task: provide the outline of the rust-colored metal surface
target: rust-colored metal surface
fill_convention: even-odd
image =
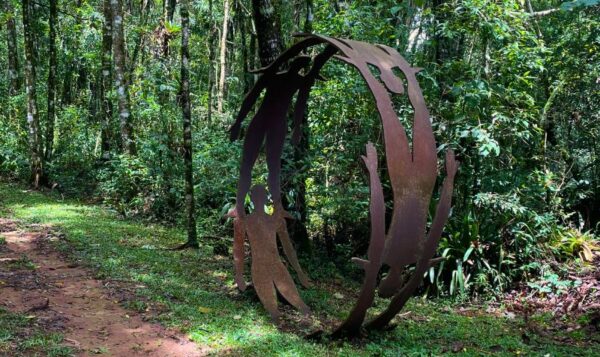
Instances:
[[[285,229],[285,218],[279,215],[270,215],[265,212],[265,205],[267,201],[267,195],[264,185],[255,185],[251,191],[251,199],[254,206],[254,211],[243,218],[236,217],[235,240],[243,240],[247,237],[250,244],[252,262],[251,267],[251,275],[254,288],[261,302],[275,321],[280,315],[277,306],[277,291],[293,306],[306,314],[310,312],[309,308],[302,300],[290,274],[280,258],[277,246],[277,237],[279,237],[285,252],[292,265],[297,271],[298,275],[308,283],[306,276],[300,268],[294,252],[290,251],[291,243]],[[241,279],[238,283],[244,291],[245,283],[242,276],[235,276]]]
[[[375,146],[368,142],[363,160],[369,173],[371,233],[367,259],[352,258],[365,271],[365,278],[358,300],[348,317],[333,333],[334,337],[358,334],[376,295],[392,298],[388,308],[364,326],[368,329],[383,329],[402,308],[421,282],[435,252],[450,210],[454,178],[458,165],[451,150],[446,151],[446,174],[436,214],[427,234],[427,214],[438,172],[436,144],[427,108],[416,77],[420,69],[414,68],[392,47],[310,34],[299,34],[300,40],[268,66],[257,71],[263,73],[246,98],[231,131],[232,140],[238,137],[242,122],[264,89],[266,95],[249,125],[244,144],[235,212],[234,256],[238,286],[243,289],[243,249],[244,233],[251,239],[254,278],[255,253],[262,266],[270,267],[271,261],[280,262],[276,249],[264,256],[254,250],[268,248],[255,241],[257,236],[269,236],[268,242],[275,241],[275,232],[281,238],[284,251],[294,269],[301,272],[287,234],[285,218],[289,216],[282,207],[279,180],[281,155],[286,133],[286,114],[291,105],[293,96],[298,93],[294,114],[293,142],[297,142],[307,100],[321,69],[330,58],[334,57],[356,68],[373,94],[383,127],[384,145],[387,170],[393,193],[393,203],[390,223],[386,224],[386,210],[378,168],[378,158]],[[246,217],[243,203],[251,182],[251,172],[263,142],[265,142],[268,170],[268,185],[275,211],[271,217],[255,206],[255,212]],[[398,118],[392,102],[392,95],[407,95],[414,110],[412,125],[412,148],[405,129]],[[299,72],[312,62],[307,56],[298,56],[302,51],[322,43],[326,47],[313,59],[311,69],[304,75]],[[255,287],[268,311],[273,315],[273,301],[266,298],[265,286]],[[293,283],[290,278],[280,278],[285,275],[279,266],[273,270],[289,290]],[[406,280],[403,273],[406,267],[416,263],[416,269]],[[383,266],[389,267],[387,275],[378,281]],[[299,273],[300,282],[307,284],[308,280],[304,273]],[[289,69],[281,71],[289,60]]]
[[[243,152],[236,198],[236,209],[239,218],[244,215],[243,205],[237,203],[243,202],[251,184],[251,171],[257,159],[261,146],[265,143],[268,172],[268,185],[273,201],[277,205],[281,203],[280,184],[281,158],[287,127],[286,116],[294,95],[298,92],[300,88],[304,88],[308,78],[301,75],[298,72],[310,62],[310,58],[304,57],[297,57],[291,63],[290,67],[286,71],[273,73],[265,73],[258,80],[256,84],[246,96],[235,122],[230,130],[230,136],[232,140],[237,139],[243,121],[254,105],[263,90],[265,90],[265,94],[261,104],[248,127],[243,146]]]

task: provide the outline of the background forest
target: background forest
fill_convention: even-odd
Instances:
[[[565,273],[562,261],[578,267],[591,263],[598,248],[600,213],[600,6],[596,0],[563,1],[547,0],[411,0],[407,1],[243,0],[2,0],[0,68],[0,175],[6,180],[25,182],[34,187],[105,204],[126,217],[188,227],[190,244],[213,245],[216,253],[226,254],[233,228],[222,217],[234,204],[241,143],[229,141],[228,132],[244,94],[257,78],[248,71],[262,67],[293,42],[294,32],[310,32],[389,45],[399,50],[413,66],[425,68],[418,77],[430,109],[440,151],[449,146],[455,150],[462,165],[456,178],[454,207],[438,252],[445,260],[429,271],[424,289],[431,295],[497,295],[523,282],[545,281]],[[332,60],[323,71],[324,80],[313,91],[301,144],[286,148],[283,179],[285,202],[296,217],[292,234],[301,254],[340,270],[348,270],[349,257],[364,254],[368,243],[368,182],[360,157],[368,139],[381,146],[381,130],[373,100],[355,70]],[[411,110],[405,98],[397,99],[398,114],[409,127]],[[265,170],[255,178],[264,181]]]

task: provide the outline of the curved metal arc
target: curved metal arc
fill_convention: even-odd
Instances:
[[[416,269],[409,281],[392,299],[387,309],[380,314],[364,326],[370,330],[380,330],[384,329],[403,307],[423,280],[423,274],[429,269],[431,259],[435,253],[437,247],[445,224],[449,216],[451,206],[454,178],[458,168],[458,163],[452,150],[446,151],[446,169],[447,175],[444,180],[440,200],[436,209],[436,213],[425,243],[422,247]]]
[[[441,199],[428,238],[424,239],[426,221],[423,210],[430,200],[437,175],[437,152],[428,110],[416,78],[417,68],[413,68],[395,49],[380,45],[376,46],[357,41],[332,38],[313,34],[299,34],[295,36],[304,38],[282,53],[273,63],[259,70],[263,73],[256,85],[246,97],[236,121],[237,129],[256,101],[260,93],[277,74],[283,64],[304,50],[316,45],[326,43],[328,47],[315,58],[313,67],[306,76],[307,80],[300,87],[294,114],[294,142],[296,140],[310,91],[322,67],[337,51],[341,53],[335,57],[355,67],[366,82],[375,100],[384,131],[384,139],[387,167],[394,194],[394,210],[389,232],[385,233],[385,206],[382,213],[379,207],[382,200],[381,187],[377,173],[375,152],[375,168],[372,167],[374,148],[367,146],[367,157],[363,158],[369,169],[371,185],[371,209],[372,233],[368,256],[370,261],[355,259],[365,270],[365,278],[359,299],[345,322],[333,334],[353,334],[359,331],[368,309],[372,304],[377,283],[377,275],[383,262],[397,269],[400,265],[404,266],[407,260],[416,259],[417,273],[394,296],[388,308],[366,326],[373,329],[384,327],[398,313],[420,282],[420,271],[427,268],[448,216],[454,175],[450,175],[452,165],[447,166],[448,176],[445,180]],[[393,72],[394,67],[402,71],[407,83],[407,94],[415,112],[413,119],[413,146],[411,150],[405,129],[398,119],[388,92],[405,93],[403,82]],[[401,233],[404,225],[417,218],[419,222],[412,222],[413,226],[409,234]],[[399,248],[416,242],[420,246],[411,253]],[[379,69],[382,83],[371,73],[369,65],[373,65]],[[422,213],[414,213],[406,214],[411,211],[418,211]]]
[[[339,338],[346,335],[357,335],[366,316],[367,311],[373,303],[375,296],[375,291],[377,284],[377,278],[381,265],[385,242],[385,201],[381,182],[377,171],[378,161],[376,150],[373,144],[369,142],[366,147],[367,155],[362,157],[369,172],[370,186],[370,201],[371,233],[370,242],[367,256],[368,260],[353,258],[353,262],[358,264],[365,270],[365,276],[358,299],[355,305],[344,322],[332,333],[332,338]]]

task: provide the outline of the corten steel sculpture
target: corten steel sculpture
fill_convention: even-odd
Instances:
[[[246,97],[231,133],[232,140],[237,138],[243,120],[264,88],[266,93],[262,103],[249,126],[244,145],[235,209],[230,214],[235,217],[234,258],[238,288],[245,289],[243,277],[243,244],[246,235],[250,237],[253,261],[256,249],[270,250],[259,258],[262,268],[252,266],[254,283],[261,300],[273,317],[277,316],[276,305],[272,300],[273,284],[291,304],[306,312],[305,306],[299,299],[293,283],[274,250],[275,234],[280,237],[286,255],[304,286],[309,282],[298,263],[287,233],[284,219],[290,217],[282,206],[279,182],[281,154],[286,132],[286,114],[291,104],[293,95],[298,92],[294,113],[293,141],[297,142],[305,106],[311,89],[323,65],[334,56],[356,68],[364,79],[373,95],[382,122],[387,169],[393,193],[393,205],[390,222],[386,233],[386,210],[382,188],[378,172],[378,157],[374,144],[368,143],[363,159],[369,174],[371,196],[370,201],[371,233],[367,259],[353,258],[354,262],[364,269],[365,277],[358,300],[348,317],[333,333],[334,337],[358,334],[377,292],[379,296],[391,298],[389,307],[365,325],[366,329],[383,330],[403,307],[422,281],[423,274],[429,269],[450,210],[454,178],[458,166],[452,150],[447,150],[445,160],[446,172],[435,216],[427,233],[427,213],[438,173],[436,144],[427,108],[416,77],[419,68],[414,68],[392,47],[310,34],[300,34],[301,40],[284,52],[270,65],[259,70],[262,74],[256,85]],[[247,216],[244,207],[244,199],[251,185],[251,172],[264,139],[266,141],[267,163],[269,169],[268,186],[272,197],[274,209],[272,217],[264,213],[264,200],[255,202],[255,212]],[[407,94],[414,111],[412,130],[412,150],[407,135],[394,110],[391,94]],[[324,43],[325,49],[313,59],[311,69],[304,75],[300,74],[300,69],[309,65],[311,59],[299,55],[303,50]],[[270,269],[273,280],[255,279],[255,269]],[[415,264],[411,276],[406,279],[404,272],[406,267]],[[385,266],[390,267],[387,275],[379,280],[380,270]],[[379,73],[378,79],[371,71],[369,66],[375,67]],[[289,70],[281,71],[290,60]],[[402,73],[404,79],[395,74],[395,69]],[[257,187],[262,196],[265,188]],[[278,265],[276,269],[269,268],[272,264]]]

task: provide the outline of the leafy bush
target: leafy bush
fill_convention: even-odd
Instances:
[[[577,229],[569,227],[555,232],[552,238],[551,246],[556,254],[563,259],[574,259],[578,258],[583,262],[592,262],[594,259],[595,251],[600,251],[600,240],[589,231],[583,232]]]
[[[139,214],[143,212],[147,212],[152,202],[151,189],[153,185],[153,181],[148,168],[142,160],[137,157],[126,155],[119,155],[107,163],[106,167],[99,170],[98,175],[98,194],[107,203],[114,207],[123,216]]]

